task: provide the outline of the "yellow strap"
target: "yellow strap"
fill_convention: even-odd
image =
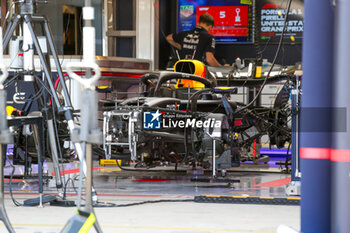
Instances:
[[[78,233],[87,233],[90,229],[91,227],[94,223],[96,219],[93,213],[91,213],[86,221],[82,227],[79,231]]]

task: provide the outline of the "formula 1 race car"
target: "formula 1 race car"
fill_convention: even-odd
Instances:
[[[120,103],[111,111],[104,112],[104,142],[103,147],[106,159],[115,158],[121,158],[136,161],[138,167],[149,167],[167,164],[188,164],[208,168],[212,166],[212,157],[216,158],[215,169],[226,169],[232,167],[240,166],[241,156],[242,151],[251,147],[252,143],[264,135],[268,134],[270,138],[270,143],[282,147],[291,137],[291,132],[287,124],[290,113],[288,106],[289,93],[287,88],[283,88],[277,96],[276,102],[273,108],[246,106],[240,103],[230,100],[230,96],[237,94],[237,87],[218,87],[216,79],[201,62],[190,60],[180,60],[175,65],[175,73],[167,71],[147,74],[141,77],[143,96],[126,99]]]

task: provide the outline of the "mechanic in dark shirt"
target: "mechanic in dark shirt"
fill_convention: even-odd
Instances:
[[[169,44],[180,50],[180,55],[181,59],[193,59],[201,61],[211,66],[221,66],[214,56],[215,50],[215,39],[213,35],[209,34],[209,32],[214,25],[214,18],[210,14],[206,13],[200,16],[198,26],[191,30],[169,35],[167,36],[167,40]]]

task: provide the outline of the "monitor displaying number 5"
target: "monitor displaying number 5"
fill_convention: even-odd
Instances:
[[[220,17],[221,19],[226,18],[226,11],[220,11]]]

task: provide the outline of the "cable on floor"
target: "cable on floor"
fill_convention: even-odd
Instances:
[[[117,205],[114,207],[126,207],[137,206],[147,204],[165,203],[179,203],[190,202],[194,202],[194,199],[182,199],[178,200],[174,199],[166,199],[162,200],[148,201],[139,202],[135,203],[123,204]]]
[[[15,171],[15,166],[8,160],[10,167],[11,165],[12,170],[9,181],[9,190],[10,196],[13,202],[16,206],[23,206],[23,204],[22,204],[15,199],[12,192],[12,181]]]

